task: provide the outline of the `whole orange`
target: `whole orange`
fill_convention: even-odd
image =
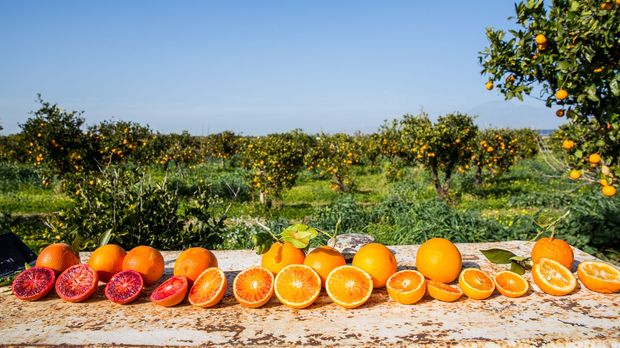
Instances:
[[[128,252],[123,261],[122,270],[133,270],[141,274],[145,285],[149,285],[158,281],[162,276],[164,272],[164,260],[162,254],[157,250],[151,247],[142,245],[134,248]]]
[[[201,247],[192,247],[182,252],[176,259],[173,272],[175,276],[185,276],[192,284],[205,269],[212,267],[218,267],[218,262],[215,255],[210,251]]]
[[[266,253],[263,254],[261,260],[261,265],[270,271],[275,275],[276,274],[285,267],[292,264],[303,264],[305,259],[305,253],[300,249],[296,248],[291,244],[287,242],[283,243],[279,242],[275,242]]]
[[[449,240],[442,238],[432,238],[421,245],[417,252],[416,259],[416,264],[417,270],[423,274],[427,278],[438,282],[449,283],[455,280],[460,273],[462,264],[462,257],[460,252],[456,246]]]
[[[321,246],[311,251],[306,257],[304,263],[305,265],[309,266],[316,271],[321,279],[322,285],[324,288],[326,279],[330,272],[338,266],[346,265],[346,261],[340,252],[333,248],[328,246]]]
[[[127,253],[122,247],[114,244],[107,244],[96,249],[90,256],[88,263],[97,273],[100,281],[107,283],[112,276],[122,270],[123,261]]]
[[[373,288],[380,288],[384,287],[388,279],[397,271],[397,262],[393,253],[386,247],[382,244],[378,243],[368,243],[360,248],[353,258],[352,265],[366,271],[371,276],[373,283]]]
[[[69,245],[65,243],[55,243],[47,246],[41,251],[36,260],[36,266],[43,267],[47,267],[53,269],[57,275],[58,275],[68,268],[81,262],[79,258]]]
[[[555,238],[549,238],[545,237],[538,240],[532,249],[531,256],[533,263],[537,263],[542,258],[547,258],[558,262],[569,270],[571,270],[574,259],[574,256],[572,248],[566,241]]]

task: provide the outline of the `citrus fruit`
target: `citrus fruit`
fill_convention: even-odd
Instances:
[[[234,296],[241,306],[251,308],[257,308],[262,306],[270,300],[274,292],[274,278],[273,273],[263,267],[251,267],[240,272],[235,278],[233,282],[233,292]]]
[[[558,109],[555,114],[556,114],[557,117],[563,117],[565,114],[565,110],[561,109]]]
[[[128,252],[123,261],[122,270],[132,270],[136,271],[142,275],[145,285],[149,285],[158,281],[162,276],[164,272],[164,260],[162,254],[157,250],[148,246],[137,246]]]
[[[568,243],[563,240],[555,238],[549,238],[545,237],[538,240],[532,249],[531,256],[533,263],[537,263],[540,259],[545,258],[555,260],[570,270],[574,261],[574,257],[572,248]]]
[[[608,197],[613,197],[617,192],[616,188],[610,185],[604,185],[601,190],[603,195],[607,196]]]
[[[548,43],[543,43],[545,44],[538,44],[537,47],[539,51],[543,51],[547,49],[548,45]]]
[[[613,9],[613,3],[611,1],[608,1],[601,3],[600,8],[603,10],[609,10]]]
[[[126,304],[131,302],[137,298],[141,294],[144,283],[142,275],[136,271],[132,270],[125,270],[113,275],[106,285],[104,292],[105,296],[111,301],[120,304]]]
[[[465,295],[472,299],[481,300],[485,299],[491,296],[495,289],[495,285],[491,277],[481,270],[476,268],[467,268],[462,271],[459,277],[459,286]]]
[[[189,292],[189,302],[193,305],[204,308],[212,307],[219,303],[224,296],[227,288],[227,280],[223,271],[216,267],[211,267],[201,273],[192,286]]]
[[[539,288],[546,293],[557,296],[560,296],[568,294],[574,290],[577,284],[576,280],[570,270],[558,262],[551,259],[543,258],[534,264],[532,271],[533,279]]]
[[[344,265],[336,268],[327,276],[325,288],[328,295],[334,303],[349,309],[358,307],[366,303],[369,299],[373,290],[373,282],[371,276],[363,270],[353,266],[348,265]]]
[[[108,282],[113,275],[121,271],[124,258],[127,254],[125,250],[119,246],[114,244],[107,244],[96,249],[90,256],[88,263],[97,273],[100,281],[104,282]]]
[[[501,271],[495,275],[493,279],[497,289],[502,295],[513,298],[519,297],[524,295],[529,289],[529,283],[520,275],[510,271]]]
[[[548,43],[547,42],[547,38],[542,34],[538,34],[535,38],[535,42],[540,45]]]
[[[261,260],[261,266],[271,271],[274,275],[281,271],[285,267],[292,264],[303,264],[305,259],[305,253],[300,249],[296,248],[291,244],[287,242],[283,243],[279,242],[275,242],[266,253],[263,254]]]
[[[601,158],[599,154],[595,153],[590,155],[589,156],[589,162],[592,164],[597,164],[601,162]]]
[[[19,299],[29,301],[34,301],[46,296],[54,287],[55,279],[55,273],[53,269],[46,267],[33,267],[23,271],[13,280],[12,289],[13,294]]]
[[[616,268],[606,263],[598,261],[584,261],[579,264],[577,271],[578,276],[580,281],[589,289],[596,292],[607,293],[614,293],[620,291],[620,271]]]
[[[183,276],[187,278],[191,285],[201,273],[208,268],[213,267],[218,267],[218,263],[214,254],[210,251],[204,248],[198,247],[193,247],[188,249],[187,249],[180,254],[175,261],[173,274],[176,276]]]
[[[568,139],[564,139],[562,143],[562,147],[566,150],[571,150],[575,145],[574,141]]]
[[[455,245],[447,239],[439,238],[433,238],[422,244],[418,250],[416,256],[416,267],[426,278],[444,283],[449,283],[455,280],[458,276],[461,270],[462,262],[461,253]]]
[[[86,264],[78,264],[66,269],[58,278],[55,285],[56,293],[64,300],[70,302],[80,302],[86,300],[96,292],[99,279],[96,271]]]
[[[387,281],[397,270],[397,262],[395,257],[391,251],[381,243],[368,243],[361,247],[358,252],[354,255],[352,265],[361,269],[368,273],[372,279],[374,288],[380,288],[384,287]]]
[[[574,180],[578,180],[581,176],[581,171],[573,169],[569,173],[569,177]]]
[[[446,302],[453,302],[459,299],[464,293],[459,289],[438,281],[428,280],[427,283],[427,291],[430,296],[438,300]]]
[[[419,301],[424,295],[426,291],[426,281],[424,277],[420,272],[412,270],[403,270],[396,273],[389,278],[386,284],[386,286],[389,296],[394,300],[402,304],[413,304]]]
[[[564,89],[559,89],[556,93],[556,98],[559,100],[563,100],[567,98],[568,96],[568,92]]]
[[[491,81],[489,81],[485,83],[485,88],[488,90],[492,90],[493,88],[493,82]]]
[[[322,286],[324,287],[325,281],[329,273],[336,267],[346,264],[346,261],[340,252],[333,248],[328,246],[321,246],[311,251],[306,257],[304,261],[305,265],[309,266],[316,271],[321,279]]]
[[[188,288],[188,281],[186,277],[182,276],[172,276],[157,287],[150,295],[150,300],[156,304],[166,307],[172,307],[182,302],[187,294]]]
[[[36,262],[36,266],[43,267],[47,267],[53,269],[57,276],[58,275],[68,268],[79,263],[80,261],[78,257],[67,243],[55,243],[49,245],[42,250],[38,256]]]
[[[299,309],[307,307],[314,303],[320,292],[321,288],[321,280],[319,276],[311,267],[301,264],[293,264],[283,268],[275,277],[274,286],[275,293],[280,302],[289,307]]]

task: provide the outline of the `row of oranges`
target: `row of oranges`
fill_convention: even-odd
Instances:
[[[427,292],[431,297],[444,301],[456,301],[464,294],[473,299],[486,299],[496,290],[507,297],[520,297],[529,291],[529,283],[517,273],[500,272],[492,278],[482,270],[469,268],[461,271],[461,255],[457,247],[447,239],[435,238],[423,243],[416,256],[416,270],[397,271],[397,262],[392,252],[382,244],[372,243],[363,246],[356,254],[351,265],[347,265],[341,254],[333,248],[325,246],[315,249],[307,255],[289,243],[275,242],[267,253],[263,254],[260,267],[252,267],[242,271],[233,279],[232,292],[240,305],[255,308],[265,305],[274,294],[283,304],[295,308],[303,308],[313,304],[323,287],[333,302],[346,308],[358,307],[369,299],[374,288],[386,287],[391,298],[400,303],[407,304],[417,303]],[[27,300],[36,300],[51,291],[54,283],[59,297],[71,302],[84,301],[96,291],[99,280],[106,282],[105,295],[111,302],[129,303],[139,296],[144,286],[156,283],[164,274],[164,260],[160,252],[148,246],[139,246],[126,253],[121,247],[114,245],[101,246],[91,254],[88,264],[79,264],[79,260],[67,244],[57,243],[46,247],[38,257],[36,266],[20,274],[13,283],[13,291],[17,297]],[[218,268],[216,256],[205,248],[191,248],[182,252],[176,260],[172,277],[161,284],[151,293],[150,300],[164,306],[174,306],[188,297],[190,303],[202,307],[213,307],[222,299],[228,286],[224,272]],[[573,261],[572,248],[566,243],[557,239],[542,238],[535,246],[532,252],[534,281],[542,291],[554,295],[563,295],[572,292],[576,286],[576,280],[569,268]],[[620,271],[607,264],[596,262],[582,262],[578,268],[579,279],[589,289],[601,292],[615,292],[620,290]],[[447,285],[458,277],[458,287]]]

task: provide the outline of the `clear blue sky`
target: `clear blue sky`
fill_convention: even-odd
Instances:
[[[152,128],[165,132],[187,130],[196,135],[229,129],[246,134],[261,134],[298,128],[308,131],[374,131],[384,119],[425,110],[433,116],[454,111],[478,114],[480,125],[551,128],[559,124],[553,113],[537,100],[507,102],[495,91],[489,92],[484,89],[476,54],[486,45],[485,26],[507,27],[514,10],[512,1],[350,1],[0,1],[0,122],[8,133],[18,131],[18,126],[38,104],[34,103],[36,92],[67,109],[84,110],[88,124],[111,118],[148,123]]]

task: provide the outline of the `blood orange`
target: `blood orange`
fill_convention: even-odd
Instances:
[[[96,292],[99,279],[96,271],[94,271],[88,264],[78,264],[66,269],[58,278],[56,282],[56,293],[64,300],[70,302],[80,302],[85,300],[91,296]]]
[[[183,276],[173,276],[165,281],[154,290],[150,296],[150,300],[156,304],[167,307],[171,307],[176,305],[183,301],[188,291],[188,279]]]
[[[114,275],[107,284],[105,288],[105,295],[110,301],[121,304],[126,304],[136,299],[140,294],[144,285],[142,277],[137,271],[129,270],[122,271]]]
[[[21,300],[32,301],[38,300],[48,294],[53,289],[55,280],[55,274],[53,269],[46,267],[31,267],[33,268],[26,269],[15,278],[12,284],[12,291],[15,296]]]

